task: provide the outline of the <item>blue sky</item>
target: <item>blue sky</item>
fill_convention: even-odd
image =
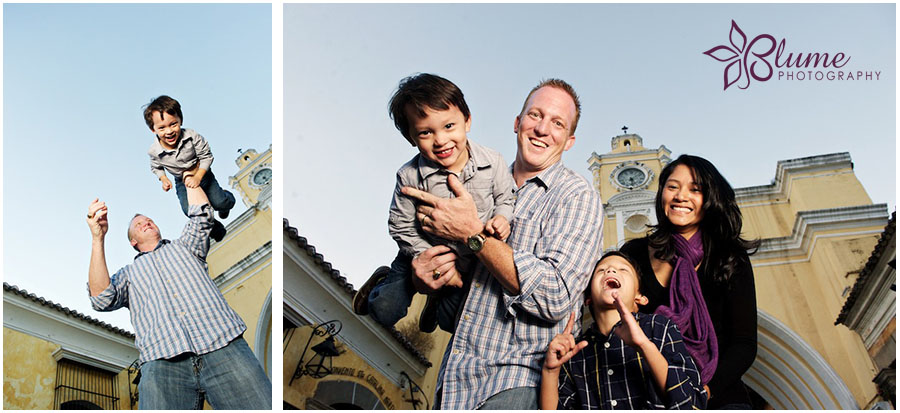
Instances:
[[[667,146],[675,157],[684,152],[703,156],[715,163],[735,187],[770,184],[779,160],[850,151],[857,175],[874,202],[895,207],[896,165],[896,13],[894,4],[860,5],[753,5],[465,4],[435,5],[398,4],[284,4],[284,216],[357,287],[379,266],[388,264],[397,251],[386,224],[396,169],[416,153],[394,128],[386,104],[400,79],[415,72],[434,72],[455,82],[463,91],[473,115],[469,139],[499,150],[509,163],[515,155],[513,122],[529,89],[543,78],[558,77],[571,82],[582,97],[583,111],[574,147],[562,157],[566,165],[588,177],[587,160],[592,152],[605,153],[623,125],[643,137],[645,147]],[[753,81],[746,90],[722,89],[725,65],[701,53],[715,46],[728,43],[732,19],[749,38],[765,33],[786,41],[786,52],[844,53],[851,58],[843,70],[881,72],[878,81]]]
[[[228,177],[238,171],[235,161],[239,149],[267,150],[272,141],[272,5],[162,4],[5,4],[3,11],[3,281],[133,332],[126,309],[106,314],[91,310],[85,286],[92,239],[84,219],[89,203],[96,197],[106,201],[110,212],[110,230],[107,236],[107,261],[111,273],[132,261],[135,254],[126,240],[126,228],[133,213],[140,212],[154,218],[166,238],[177,237],[186,221],[173,190],[164,193],[150,171],[147,150],[155,138],[142,121],[142,106],[158,95],[167,94],[181,101],[185,127],[194,129],[208,139],[215,158],[212,168],[222,188],[229,189]],[[231,219],[247,208],[239,199]]]

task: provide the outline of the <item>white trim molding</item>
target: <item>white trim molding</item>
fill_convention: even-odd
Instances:
[[[776,409],[860,409],[849,389],[840,377],[821,355],[785,324],[761,310],[758,310],[758,353],[755,361],[749,370],[743,376],[743,382],[759,394]]]
[[[798,212],[791,235],[782,237],[763,239],[757,253],[751,256],[754,267],[759,267],[809,261],[817,239],[843,236],[875,234],[881,232],[889,217],[886,204],[874,204],[849,207],[833,208]],[[781,258],[785,259],[778,262],[759,262],[775,258]],[[878,230],[857,230],[865,227],[878,227]],[[839,233],[821,234],[819,233],[830,231],[843,230]],[[802,257],[798,259],[785,260],[789,257]]]
[[[77,318],[13,293],[4,291],[3,320],[4,327],[61,346],[54,354],[54,359],[66,358],[117,373],[128,367],[139,355],[133,339]]]

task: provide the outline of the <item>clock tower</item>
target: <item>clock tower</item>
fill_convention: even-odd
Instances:
[[[656,149],[645,148],[641,137],[633,133],[627,133],[611,138],[611,152],[599,155],[595,151],[588,160],[589,168],[593,176],[593,182],[605,202],[604,207],[605,217],[603,245],[604,250],[620,247],[627,240],[643,236],[648,232],[648,225],[656,225],[654,202],[659,173],[670,161],[671,153],[663,144]]]
[[[258,206],[261,210],[271,206],[272,190],[272,152],[271,147],[261,154],[252,148],[242,151],[235,161],[239,169],[237,173],[229,178],[229,183],[241,196],[246,207]]]

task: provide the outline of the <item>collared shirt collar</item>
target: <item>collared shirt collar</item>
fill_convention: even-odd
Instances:
[[[181,128],[181,135],[177,143],[176,148],[171,149],[167,149],[162,146],[159,137],[153,144],[153,148],[154,152],[161,156],[163,154],[169,152],[175,152],[181,149],[184,145],[186,140],[191,139],[190,134],[184,133],[187,131],[183,128]]]
[[[145,254],[155,251],[165,245],[171,242],[171,241],[165,239],[161,239],[152,251],[145,251],[138,253],[135,257],[135,259]]]
[[[473,150],[473,146],[467,141],[466,145],[469,158],[463,168],[463,171],[456,175],[460,176],[465,175],[466,170],[472,167],[473,164],[475,168],[480,168],[491,165],[490,159],[476,147]],[[418,162],[417,166],[420,174],[423,178],[438,172],[446,170],[446,168],[444,168],[433,161],[428,159],[420,153],[418,155]]]
[[[605,341],[611,336],[607,335],[604,335],[599,329],[596,322],[593,319],[588,328],[584,330],[582,334],[585,338],[589,337],[593,337],[600,341]],[[640,321],[643,315],[638,312],[631,312],[636,321]],[[622,320],[619,320],[613,327],[610,332],[615,331],[615,329],[622,325]]]
[[[560,182],[560,181],[564,176],[565,167],[563,164],[562,159],[541,172],[525,181],[526,183],[532,181],[541,186],[547,189]],[[511,164],[510,168],[510,172],[513,173],[514,164]]]

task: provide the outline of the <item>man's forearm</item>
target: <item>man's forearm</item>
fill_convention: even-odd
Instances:
[[[187,192],[187,196],[189,205],[203,205],[209,203],[208,199],[203,189],[198,186],[194,188],[186,187]]]
[[[92,249],[89,267],[89,284],[91,296],[97,296],[110,285],[110,279],[105,257],[104,239],[94,239],[92,243]]]
[[[486,237],[482,250],[476,254],[488,270],[509,293],[517,296],[520,292],[520,286],[515,264],[512,248],[504,242],[492,237]]]

